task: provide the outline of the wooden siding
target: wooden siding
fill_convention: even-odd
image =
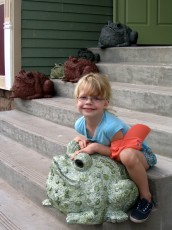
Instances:
[[[22,3],[22,68],[28,70],[34,70],[42,72],[48,75],[54,63],[63,63],[70,55],[76,55],[79,48],[92,47],[97,46],[98,39],[102,26],[106,24],[108,20],[112,20],[113,16],[113,0],[47,0],[23,0]]]

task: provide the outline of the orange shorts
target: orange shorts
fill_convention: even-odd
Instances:
[[[120,161],[120,152],[124,149],[128,148],[132,148],[137,150],[141,150],[142,146],[142,140],[140,138],[136,138],[126,139],[125,138],[112,142],[110,147],[111,153],[110,158],[112,159],[116,159],[114,160]]]
[[[141,124],[137,124],[133,126],[132,126],[125,135],[122,139],[118,140],[112,142],[110,147],[111,153],[110,158],[120,161],[120,152],[124,149],[128,148],[132,148],[137,150],[141,150],[142,148],[142,143],[150,131],[151,130],[148,126]]]

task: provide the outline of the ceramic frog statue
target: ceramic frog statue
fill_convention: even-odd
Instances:
[[[136,45],[138,37],[138,32],[134,31],[129,27],[128,26],[121,23],[120,22],[114,23],[110,21],[108,21],[108,24],[104,26],[103,27],[101,31],[100,36],[98,42],[98,46],[101,48],[116,47],[127,46]]]
[[[53,81],[49,80],[50,79],[43,74],[44,73],[38,72],[34,72],[22,70],[15,76],[14,81],[14,83],[12,87],[12,91],[11,98],[19,98],[28,100],[40,98],[49,98],[53,96],[54,92],[54,88]]]
[[[79,149],[78,145],[74,140],[68,144],[66,155],[59,155],[54,157],[52,162],[51,167],[46,184],[46,188],[48,197],[43,203],[43,205],[51,205],[63,213],[67,215],[66,222],[72,224],[100,224],[104,222],[110,222],[114,223],[118,222],[122,222],[128,219],[128,216],[126,212],[135,202],[138,196],[138,190],[134,182],[130,180],[128,175],[123,165],[110,159],[110,158],[97,154],[89,155],[85,153],[79,153],[72,162],[70,157],[74,151]]]

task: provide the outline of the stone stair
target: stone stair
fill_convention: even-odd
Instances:
[[[73,98],[73,92],[75,85],[70,83],[65,83],[60,80],[54,80],[56,96],[50,99],[38,99],[25,101],[20,99],[15,99],[16,110],[0,112],[0,182],[1,186],[0,193],[0,229],[27,230],[33,229],[48,230],[67,230],[71,229],[82,230],[94,230],[98,229],[103,230],[131,230],[145,229],[172,230],[172,225],[171,214],[172,210],[171,206],[172,200],[172,153],[171,149],[172,135],[172,99],[172,47],[122,47],[118,48],[111,48],[103,50],[96,48],[91,48],[94,53],[100,53],[101,58],[101,62],[97,64],[100,71],[107,74],[111,82],[113,95],[111,109],[121,118],[131,125],[138,123],[144,123],[151,127],[152,131],[147,140],[153,151],[157,153],[158,163],[156,167],[148,171],[148,175],[151,189],[155,203],[155,207],[149,220],[140,225],[132,223],[129,221],[119,224],[105,223],[101,225],[90,226],[84,225],[70,225],[66,224],[64,215],[52,208],[42,207],[41,202],[46,198],[45,183],[53,155],[66,153],[66,144],[77,135],[73,128],[74,121],[80,116],[75,107],[75,101]]]

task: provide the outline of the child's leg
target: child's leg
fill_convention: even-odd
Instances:
[[[153,207],[153,204],[151,200],[151,194],[149,188],[147,175],[146,171],[149,167],[149,166],[143,153],[137,150],[132,149],[128,148],[129,149],[124,149],[120,154],[120,159],[127,169],[128,172],[131,178],[136,184],[138,187],[140,194],[140,198],[137,203],[130,216],[130,220],[136,223],[141,223],[145,221],[149,216]]]
[[[151,195],[149,189],[148,180],[146,170],[149,169],[149,166],[144,155],[139,151],[134,149],[128,148],[129,149],[124,149],[120,154],[120,159],[123,164],[126,168],[131,178],[136,184],[138,187],[140,194],[140,198],[144,198],[148,200],[150,203],[151,199]]]

